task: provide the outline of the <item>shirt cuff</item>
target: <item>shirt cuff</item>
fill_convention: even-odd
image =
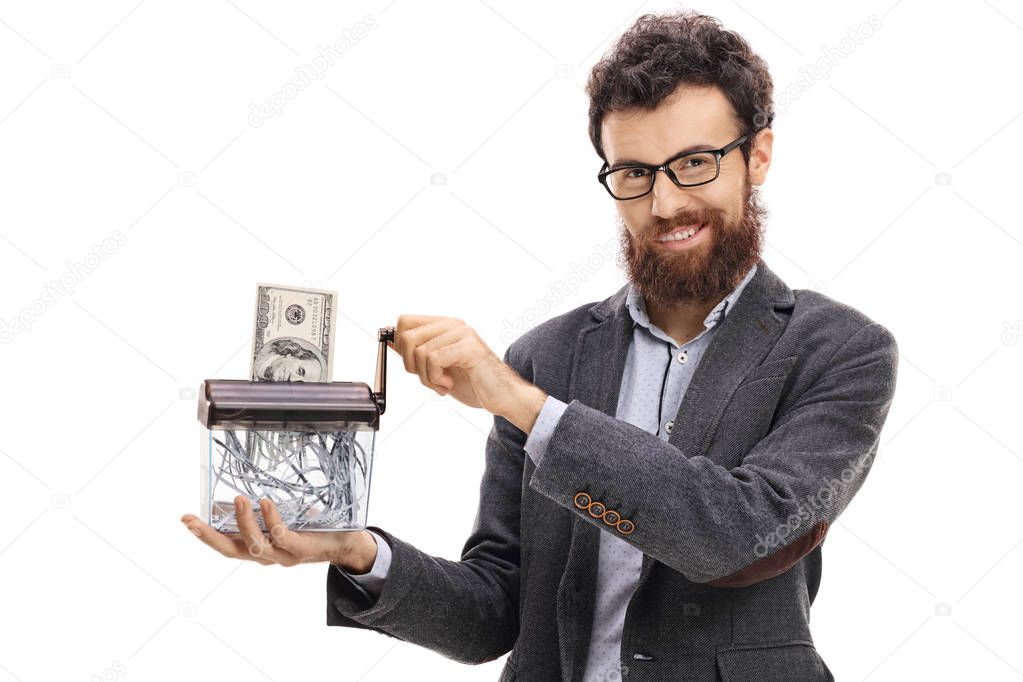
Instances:
[[[549,441],[568,404],[548,394],[543,405],[523,447],[535,464],[538,465],[546,450]]]
[[[350,578],[365,589],[371,596],[378,597],[383,588],[383,584],[388,574],[392,556],[391,548],[386,540],[372,530],[368,530],[375,540],[377,547],[377,552],[373,565],[368,573],[360,574],[353,574],[334,564],[337,570]]]

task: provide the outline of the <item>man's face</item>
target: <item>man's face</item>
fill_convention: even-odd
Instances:
[[[763,215],[756,187],[763,181],[770,160],[771,130],[764,130],[756,137],[759,151],[754,152],[748,167],[738,147],[722,158],[718,179],[705,185],[679,189],[663,172],[657,172],[653,190],[644,197],[615,202],[618,207],[621,254],[630,279],[647,300],[667,307],[678,302],[715,303],[732,290],[760,257],[763,239]],[[718,87],[682,86],[653,111],[633,110],[610,112],[604,117],[601,137],[608,163],[613,168],[625,159],[657,165],[686,149],[718,149],[740,136],[740,127],[730,103]],[[699,232],[685,241],[658,242],[657,238],[694,226],[701,226]]]

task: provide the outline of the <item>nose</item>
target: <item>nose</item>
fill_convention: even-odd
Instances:
[[[664,172],[655,173],[654,185],[651,193],[652,197],[651,213],[666,220],[671,219],[683,209],[692,203],[692,199],[687,190],[676,186]]]

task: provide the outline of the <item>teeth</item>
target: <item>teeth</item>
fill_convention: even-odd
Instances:
[[[687,239],[696,233],[700,228],[693,228],[689,230],[680,231],[659,239],[658,241],[677,241]]]

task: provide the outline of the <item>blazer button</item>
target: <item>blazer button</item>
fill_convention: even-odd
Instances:
[[[605,512],[606,506],[599,502],[592,502],[590,505],[588,510],[590,515],[595,518],[601,517]]]
[[[630,534],[634,531],[635,527],[634,523],[628,519],[622,519],[617,522],[616,526],[618,531],[624,535]]]
[[[617,511],[613,510],[606,510],[602,517],[604,521],[607,525],[614,526],[620,521],[621,517]]]
[[[583,492],[578,492],[574,497],[574,505],[581,509],[586,509],[590,507],[591,501],[591,497],[587,493]]]

